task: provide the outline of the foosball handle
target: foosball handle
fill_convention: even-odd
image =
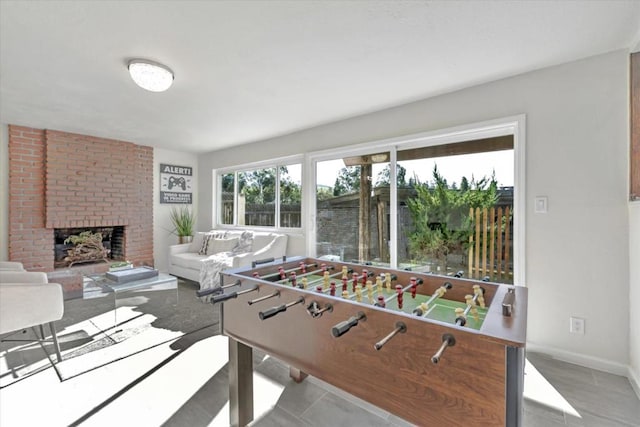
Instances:
[[[237,298],[238,294],[238,292],[232,292],[232,293],[217,295],[213,296],[212,300],[211,298],[211,303],[214,304],[218,303],[223,302],[230,299]]]
[[[196,291],[196,295],[197,297],[201,297],[213,294],[218,294],[223,292],[223,290],[219,287],[215,287],[217,288],[209,288],[201,290]]]
[[[357,325],[360,320],[366,320],[366,315],[362,312],[358,312],[358,314],[352,317],[345,321],[339,323],[332,328],[331,332],[334,337],[339,337],[346,333],[353,327]]]
[[[237,298],[238,296],[258,290],[258,285],[254,286],[254,287],[240,291],[238,291],[226,294],[216,295],[211,299],[211,303],[214,304],[226,301],[227,300]]]
[[[446,348],[450,346],[454,346],[456,342],[455,338],[452,334],[446,333],[442,335],[442,344],[437,352],[431,359],[432,363],[434,364],[438,364]]]
[[[267,263],[274,262],[275,259],[272,257],[270,258],[252,261],[251,265],[253,269],[254,268],[258,265]]]
[[[273,307],[263,312],[259,312],[259,319],[264,320],[274,316],[279,313],[286,311],[288,307],[298,304],[304,303],[305,300],[304,297],[300,297],[296,300],[279,306]]]
[[[263,312],[259,312],[259,319],[264,320],[274,316],[279,313],[286,311],[287,307],[286,303],[275,307],[273,307]]]

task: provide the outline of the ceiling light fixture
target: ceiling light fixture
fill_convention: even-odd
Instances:
[[[134,82],[143,89],[154,92],[162,92],[167,90],[173,82],[174,78],[173,72],[169,68],[162,64],[147,60],[141,59],[134,59],[128,62],[128,70]]]

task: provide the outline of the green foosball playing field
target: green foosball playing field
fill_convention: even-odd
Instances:
[[[422,313],[422,317],[451,324],[455,324],[460,313],[456,313],[456,309],[467,310],[465,326],[479,331],[485,318],[487,309],[475,304],[469,309],[466,302],[450,300],[440,297],[428,304],[426,313]],[[373,305],[377,302],[380,294],[384,297],[386,308],[392,310],[415,315],[414,310],[430,300],[431,296],[418,294],[413,299],[410,292],[403,292],[402,303],[402,309],[399,308],[397,293],[393,288],[389,290],[383,284],[381,294],[377,289],[377,285],[373,285],[373,290],[369,299],[369,292],[365,286],[361,290],[361,303]],[[308,290],[314,290],[323,285],[323,277],[316,275],[305,276]],[[353,291],[353,286],[350,280],[347,288],[348,298],[352,301],[358,301],[357,293]],[[342,282],[336,283],[335,298],[342,298]],[[289,278],[277,282],[285,285],[292,285]],[[322,294],[330,295],[330,287],[323,287]],[[296,282],[299,288],[302,284],[302,279]]]

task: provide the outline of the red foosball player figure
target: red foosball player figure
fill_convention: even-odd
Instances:
[[[347,291],[348,285],[348,279],[347,277],[343,277],[342,282],[343,280],[342,291],[344,291],[342,292]]]
[[[415,299],[417,291],[417,285],[418,287],[417,280],[415,277],[411,277],[410,279],[411,289],[411,296],[414,300]]]
[[[282,280],[286,279],[286,274],[283,267],[278,267],[278,271],[280,276],[281,281]]]
[[[397,295],[398,293],[397,300],[398,308],[401,309],[402,309],[403,305],[403,290],[402,285],[396,285],[395,290],[396,288]]]
[[[330,294],[331,296],[335,296],[336,288],[336,284],[333,280],[330,285]]]
[[[352,275],[352,292],[355,292],[356,286],[358,283],[358,274],[354,272]]]
[[[366,281],[368,277],[368,271],[365,269],[362,270],[361,282],[364,288],[365,284],[366,286]]]
[[[254,272],[253,275],[253,277],[259,279],[260,277],[260,276],[258,272]]]
[[[317,287],[316,285],[316,290],[318,293],[322,293],[323,291],[323,286],[319,285]]]
[[[377,300],[378,300],[375,304],[376,306],[384,308],[386,307],[385,299],[383,295],[379,294],[381,295],[378,295]]]
[[[321,270],[324,271],[322,272],[327,271],[327,267],[326,263],[322,263],[321,266]]]
[[[306,272],[306,266],[304,262],[300,262],[299,265],[300,269],[302,274],[305,274]]]
[[[292,272],[290,277],[290,281],[293,287],[296,287],[297,285],[297,277],[295,272]]]

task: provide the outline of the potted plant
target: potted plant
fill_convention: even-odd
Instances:
[[[195,221],[195,215],[187,205],[176,208],[172,208],[170,218],[174,227],[173,232],[178,236],[180,244],[192,242],[194,229]]]

